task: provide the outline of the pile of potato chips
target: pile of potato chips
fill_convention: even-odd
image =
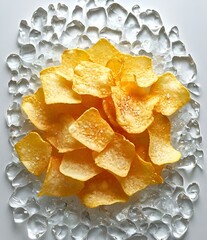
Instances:
[[[181,154],[170,145],[170,122],[167,118],[189,101],[190,97],[188,90],[179,82],[173,74],[168,72],[160,76],[155,75],[152,66],[152,60],[145,56],[133,56],[119,52],[114,46],[105,39],[101,39],[97,43],[87,50],[76,49],[64,51],[62,55],[62,65],[45,69],[39,74],[42,85],[35,94],[24,97],[22,103],[22,109],[36,128],[16,144],[15,148],[20,160],[31,173],[38,176],[47,173],[39,196],[65,196],[78,195],[83,203],[88,207],[92,208],[102,205],[108,205],[118,202],[126,202],[130,196],[152,184],[162,183],[161,171],[165,164],[176,162],[181,158]]]

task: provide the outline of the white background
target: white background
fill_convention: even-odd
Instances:
[[[17,46],[16,42],[19,23],[23,19],[29,20],[33,12],[40,6],[47,7],[49,3],[57,3],[60,1],[48,0],[1,0],[0,3],[0,101],[0,189],[0,240],[28,240],[25,229],[19,225],[13,223],[12,213],[7,203],[12,190],[5,176],[5,167],[11,160],[11,150],[9,145],[6,125],[5,120],[6,110],[10,101],[10,97],[7,92],[7,86],[10,75],[5,63],[6,57],[11,53],[17,52]],[[138,3],[143,9],[147,8],[157,10],[160,14],[164,24],[168,30],[175,25],[179,27],[181,39],[185,44],[188,52],[192,55],[197,65],[198,71],[198,80],[201,86],[201,96],[199,100],[201,104],[201,112],[200,121],[203,140],[203,150],[207,149],[207,78],[207,2],[203,0],[141,0],[137,1],[131,0],[126,1],[122,0],[116,0],[120,3],[129,8]],[[207,239],[207,166],[205,162],[204,172],[197,171],[194,176],[195,180],[200,184],[201,190],[200,198],[195,207],[195,214],[190,224],[189,229],[184,239],[187,240],[194,240],[196,239],[203,240]],[[62,1],[60,2],[68,4],[71,9],[75,0]]]

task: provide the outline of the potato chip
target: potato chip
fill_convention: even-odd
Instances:
[[[62,197],[67,196],[76,195],[83,189],[84,185],[84,183],[80,181],[73,179],[62,174],[59,170],[62,158],[62,155],[59,155],[51,157],[49,165],[47,170],[46,177],[43,184],[42,188],[37,196],[41,196],[45,195],[49,196]]]
[[[120,59],[116,57],[115,57],[111,59],[107,62],[106,67],[111,69],[112,75],[115,80],[116,83],[118,84],[120,82],[121,78],[121,73],[123,66],[123,61]]]
[[[92,156],[92,154],[91,150],[87,149],[79,149],[81,150],[77,150],[70,152],[64,154],[63,159],[60,166],[60,172],[65,175],[72,178],[82,181],[86,181],[90,179],[98,174],[103,171],[103,170],[96,165]]]
[[[90,55],[90,59],[94,62],[100,64],[104,66],[106,66],[107,62],[114,56],[120,52],[107,40],[103,38],[104,39],[101,39],[94,45],[90,48],[86,50],[89,55]]]
[[[129,199],[128,198],[122,189],[119,183],[115,177],[109,173],[105,172],[103,172],[88,181],[87,181],[83,190],[81,191],[80,196],[81,200],[86,206],[90,208],[94,208],[103,205],[110,205],[119,202],[125,202]]]
[[[47,140],[61,153],[67,152],[68,151],[72,151],[76,149],[84,148],[85,146],[83,145],[74,138],[73,138],[68,129],[69,129],[70,125],[74,122],[74,119],[68,114],[62,114],[62,116],[61,114],[55,123],[54,123],[52,128],[48,130],[45,134]]]
[[[72,68],[73,69],[79,64],[83,61],[90,61],[90,58],[88,54],[85,50],[77,49],[74,49],[70,50],[65,50],[62,55],[62,66],[63,66],[68,69],[68,68]]]
[[[99,98],[94,96],[88,95],[81,95],[82,99],[82,105],[86,107],[86,108],[90,108],[93,107],[99,109],[102,105],[102,99]]]
[[[38,133],[34,132],[30,132],[27,136],[23,137],[17,144],[16,142],[15,149],[16,151],[20,160],[23,164],[28,170],[30,172],[35,175],[41,175],[46,169],[48,165],[50,157],[51,157],[52,148],[50,144],[44,141]]]
[[[111,97],[106,97],[108,98],[103,99],[102,103],[103,109],[109,121],[113,127],[117,128],[121,127],[117,124],[116,119],[116,115],[114,103]]]
[[[121,81],[119,84],[120,87],[126,92],[130,95],[136,95],[143,96],[149,94],[150,88],[151,87],[142,88],[144,87],[139,87],[135,81],[133,82],[131,82]]]
[[[81,96],[72,90],[72,83],[66,80],[58,74],[51,72],[46,69],[46,70],[41,71],[40,75],[40,79],[42,83],[43,90],[44,92],[46,105],[47,104],[63,103],[72,104],[76,104],[81,102]]]
[[[158,113],[154,115],[154,120],[153,122],[148,129],[150,139],[149,150],[149,155],[151,160],[154,164],[161,165],[169,163],[173,163],[177,161],[181,158],[181,153],[173,148],[170,142],[170,122],[167,117],[166,117],[161,114]]]
[[[128,173],[131,165],[131,163],[135,156],[135,149],[134,145],[123,136],[117,133],[115,133],[115,135],[111,142],[109,143],[103,151],[94,155],[95,162],[98,166],[107,170],[121,177],[125,177]]]
[[[158,101],[160,99],[156,96],[153,96],[141,97],[138,95],[130,95],[128,94],[119,87],[115,86],[117,87],[112,87],[112,99],[113,99],[116,111],[116,119],[118,123],[123,129],[129,133],[140,133],[146,130],[149,125],[153,122],[153,110],[155,105]]]
[[[155,170],[153,166],[150,162],[146,162],[139,157],[137,155],[132,162],[130,170],[128,174],[125,178],[122,178],[118,177],[118,179],[125,193],[130,196],[143,189],[147,187],[147,186],[151,184],[162,183],[162,178],[156,174]]]
[[[69,130],[72,136],[84,145],[88,147],[88,148],[98,152],[102,151],[106,146],[112,139],[114,136],[114,132],[107,122],[103,119],[101,117],[97,109],[93,108],[90,108],[81,115],[69,128]]]
[[[74,76],[74,70],[71,68],[67,68],[67,67],[63,65],[58,65],[60,66],[54,66],[47,68],[43,70],[42,70],[40,74],[43,73],[54,73],[64,78],[65,80],[72,81]]]
[[[114,84],[114,81],[112,77],[110,69],[95,63],[83,61],[75,68],[75,73],[76,75],[73,80],[73,90],[78,93],[81,94],[87,94],[101,98],[108,97],[111,93],[111,86],[115,85]]]
[[[156,95],[158,95],[160,98],[159,102],[156,104],[155,109],[157,112],[161,112],[164,115],[169,116],[176,112],[176,111],[184,105],[189,102],[190,98],[190,96],[189,92],[177,79],[172,73],[168,72],[159,77],[158,81],[152,86],[151,90],[151,94]]]

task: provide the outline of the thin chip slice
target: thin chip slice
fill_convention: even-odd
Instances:
[[[90,208],[94,208],[103,205],[110,205],[119,202],[125,202],[129,199],[123,191],[119,183],[115,177],[109,173],[105,172],[103,172],[91,179],[86,182],[85,185],[84,189],[81,191],[80,196],[81,200],[86,206]]]
[[[98,166],[107,170],[121,177],[126,177],[129,171],[131,164],[131,163],[135,156],[135,146],[123,136],[117,133],[115,133],[115,135],[113,139],[106,147],[103,151],[99,153],[94,155],[95,162]]]
[[[77,65],[83,61],[90,61],[90,59],[89,55],[85,50],[79,49],[74,49],[70,50],[65,50],[62,55],[62,64],[66,69],[70,68],[74,69]]]
[[[79,149],[81,150],[77,150],[70,152],[64,154],[63,159],[60,166],[60,172],[65,175],[72,178],[82,181],[86,181],[90,179],[98,174],[103,171],[103,170],[96,165],[92,156],[92,154],[91,150],[87,149]]]
[[[114,57],[108,61],[106,65],[106,67],[111,69],[112,75],[115,80],[116,84],[120,83],[121,79],[121,72],[123,68],[123,61],[120,59],[116,57]]]
[[[161,112],[164,115],[169,116],[176,112],[179,109],[184,105],[188,103],[190,99],[190,94],[188,90],[182,85],[172,73],[166,72],[168,73],[166,73],[159,77],[158,81],[152,86],[151,90],[151,94],[158,95],[160,98],[159,102],[156,104],[155,109],[157,112]]]
[[[153,122],[153,110],[155,105],[158,101],[160,97],[154,96],[141,97],[138,95],[130,95],[124,91],[119,87],[115,86],[117,87],[112,87],[112,99],[113,99],[116,111],[116,119],[118,123],[123,129],[129,133],[140,133],[146,130],[149,125]]]
[[[81,115],[69,128],[69,130],[72,136],[84,145],[88,147],[88,148],[98,152],[102,151],[106,146],[112,139],[114,136],[114,132],[110,126],[100,115],[97,109],[93,108],[90,108]]]
[[[113,127],[118,128],[120,127],[116,121],[116,113],[114,103],[111,97],[106,97],[108,98],[103,99],[102,103],[103,109],[109,121]]]
[[[67,152],[68,151],[72,151],[78,149],[79,149],[86,147],[83,145],[74,138],[73,138],[68,129],[69,129],[70,125],[74,122],[74,120],[72,116],[68,114],[63,114],[61,115],[60,115],[56,122],[52,125],[54,126],[46,132],[45,135],[48,141],[61,153]]]
[[[103,38],[104,39],[101,39],[94,45],[90,48],[86,50],[89,55],[90,55],[90,59],[94,62],[100,64],[104,66],[106,66],[107,62],[114,56],[120,52],[107,40]]]
[[[119,84],[120,87],[126,92],[130,95],[138,95],[143,96],[149,94],[150,90],[150,87],[139,87],[135,81],[133,82],[131,82],[121,81]]]
[[[111,93],[111,86],[115,85],[114,84],[114,81],[111,74],[111,70],[98,64],[90,62],[82,61],[75,69],[75,73],[76,75],[73,80],[73,90],[78,93],[81,94],[87,94],[101,98],[108,97]]]
[[[15,145],[15,149],[17,153],[20,160],[23,164],[28,170],[30,172],[35,175],[41,175],[46,169],[48,165],[50,157],[51,157],[52,148],[50,144],[44,141],[38,133],[34,132],[31,132],[23,138]]]
[[[60,66],[54,66],[47,68],[43,70],[42,70],[40,74],[43,73],[55,73],[60,76],[64,78],[65,80],[72,81],[72,80],[74,76],[74,72],[72,68],[67,68],[67,67],[63,65],[58,65]]]
[[[154,120],[150,127],[148,129],[150,140],[149,150],[149,154],[151,161],[155,164],[160,165],[177,162],[181,157],[181,153],[173,148],[170,142],[170,122],[167,117],[162,115],[163,114],[156,113],[158,114],[154,114]]]
[[[42,83],[43,90],[44,92],[46,105],[47,104],[63,103],[72,104],[76,104],[81,102],[81,96],[72,90],[72,83],[68,81],[64,78],[57,74],[49,71],[45,70],[43,70],[40,74],[40,79]]]
[[[147,187],[148,185],[162,183],[163,181],[161,177],[162,176],[157,175],[153,166],[150,162],[146,162],[140,158],[141,157],[136,156],[132,163],[130,170],[128,174],[125,178],[118,178],[119,181],[124,191],[127,195],[131,196],[137,192]]]
[[[62,174],[59,170],[62,158],[62,155],[59,155],[51,157],[48,167],[45,180],[44,181],[42,188],[39,193],[38,196],[45,196],[43,195],[49,196],[62,197],[67,196],[76,195],[83,189],[84,185],[84,183],[80,181],[73,179]]]

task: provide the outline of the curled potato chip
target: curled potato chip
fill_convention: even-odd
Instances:
[[[128,199],[127,195],[125,194],[116,178],[112,175],[111,174],[104,171],[93,178],[87,181],[83,190],[81,191],[80,196],[81,200],[86,206],[90,208],[94,208],[103,205],[110,205],[119,202],[126,202]]]
[[[158,101],[160,97],[154,96],[141,97],[138,95],[130,95],[124,91],[119,87],[115,86],[117,87],[112,87],[112,99],[113,99],[116,111],[116,119],[118,123],[123,129],[129,133],[140,133],[146,130],[149,125],[153,122],[153,110],[155,105]]]
[[[67,196],[76,195],[83,189],[84,185],[84,183],[80,181],[73,179],[62,174],[59,170],[62,158],[62,155],[58,155],[56,156],[52,156],[49,163],[46,175],[42,188],[39,193],[38,196],[44,196],[42,195],[61,197]]]
[[[51,157],[52,148],[50,144],[49,143],[44,141],[38,133],[34,132],[30,132],[28,135],[23,138],[15,145],[15,149],[17,153],[20,160],[23,164],[28,170],[30,172],[35,175],[41,175],[46,169],[48,165],[50,157]]]
[[[75,72],[76,76],[74,77],[73,84],[73,90],[78,93],[81,94],[89,94],[97,97],[102,98],[109,96],[111,93],[111,86],[115,85],[114,84],[114,81],[112,77],[110,69],[95,63],[89,62],[83,61],[85,62],[81,62],[75,69]]]
[[[168,72],[159,77],[158,81],[152,86],[151,90],[151,94],[156,95],[158,95],[160,98],[159,102],[156,104],[155,109],[157,112],[161,112],[164,115],[169,116],[171,115],[184,105],[189,102],[190,98],[190,96],[189,92],[177,79],[172,73]]]
[[[70,152],[68,152],[64,154],[63,159],[60,166],[60,172],[69,177],[82,181],[86,181],[103,171],[103,170],[96,165],[92,156],[92,154],[91,150],[87,149],[79,149],[81,150],[77,150]]]
[[[111,69],[112,75],[115,80],[116,83],[118,84],[120,82],[121,78],[121,73],[123,66],[123,61],[120,59],[116,57],[115,57],[111,59],[107,62],[106,67]]]
[[[161,165],[169,163],[173,163],[177,161],[181,158],[181,153],[173,148],[170,142],[170,122],[167,117],[166,117],[161,114],[157,113],[158,114],[154,114],[154,120],[153,122],[148,129],[150,139],[149,150],[149,155],[152,162],[157,165]]]
[[[143,189],[147,187],[147,186],[151,184],[162,183],[162,178],[156,174],[155,170],[153,166],[150,162],[146,162],[143,160],[138,156],[136,156],[132,162],[130,170],[128,174],[125,178],[122,178],[118,177],[118,179],[125,193],[130,196]]]
[[[81,115],[69,128],[69,130],[72,136],[84,145],[88,147],[88,148],[98,152],[102,151],[106,146],[112,139],[114,136],[114,132],[110,126],[100,115],[97,109],[93,108],[90,108]]]
[[[53,124],[52,128],[48,130],[45,134],[46,137],[49,142],[61,153],[67,152],[68,151],[72,151],[76,149],[84,148],[85,146],[83,145],[74,138],[73,138],[68,129],[69,129],[70,125],[74,122],[74,119],[70,116],[72,115],[65,114],[63,114],[58,117],[57,121]]]
[[[90,59],[94,62],[100,64],[104,66],[106,66],[107,62],[114,56],[120,52],[110,43],[110,42],[103,38],[102,38],[94,45],[90,48],[86,50],[89,55],[90,55]]]
[[[94,155],[95,162],[98,166],[107,170],[121,177],[125,177],[128,173],[131,165],[131,163],[135,156],[135,149],[134,145],[123,136],[117,133],[115,133],[115,135],[111,142],[109,143],[103,151]]]
[[[121,81],[119,84],[120,87],[126,92],[130,95],[136,95],[143,96],[149,94],[150,88],[151,87],[142,88],[144,87],[139,87],[135,81],[133,82],[131,82]]]
[[[106,97],[108,98],[103,99],[102,103],[103,109],[109,121],[112,125],[113,127],[118,128],[119,128],[119,126],[116,121],[116,115],[114,103],[111,97]]]
[[[40,80],[41,80],[45,98],[45,99],[46,104],[65,103],[70,104],[76,104],[81,102],[81,96],[72,90],[72,83],[71,83],[64,78],[57,74],[47,69],[44,70],[40,72]]]

